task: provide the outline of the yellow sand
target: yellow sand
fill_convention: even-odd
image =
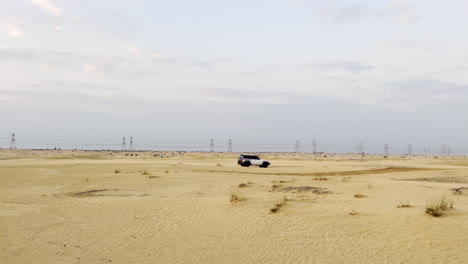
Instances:
[[[273,154],[261,156],[273,162],[270,168],[241,167],[236,164],[236,154],[189,153],[184,155],[166,153],[166,158],[155,157],[153,152],[137,153],[139,156],[127,156],[123,153],[96,152],[0,150],[0,263],[259,263],[468,263],[468,189],[461,195],[452,194],[451,188],[468,187],[468,159],[459,158],[445,159],[430,157],[392,158],[368,157],[362,162],[360,157],[342,156],[315,157],[311,155]],[[446,210],[442,217],[433,217],[424,213],[426,203],[442,197],[454,202],[454,209]],[[279,185],[276,189],[298,186],[310,186],[322,188],[333,193],[325,194],[272,191],[272,185]],[[275,213],[271,213],[270,208],[285,196],[288,201]],[[231,192],[241,197],[243,201],[230,203]],[[398,208],[398,204],[410,204],[410,208]],[[401,181],[397,179],[420,179],[415,181]],[[363,194],[363,198],[355,198],[354,194]],[[237,187],[245,182],[246,188]]]

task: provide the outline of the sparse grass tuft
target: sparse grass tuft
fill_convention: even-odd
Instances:
[[[248,184],[244,183],[242,183],[238,185],[239,188],[243,188],[248,187]]]
[[[151,174],[146,171],[148,170],[144,170],[142,173],[142,175],[149,175]]]
[[[350,180],[353,178],[350,176],[346,176],[348,177],[344,177],[342,178],[342,182],[345,182]]]
[[[115,169],[114,172],[116,174],[121,173],[121,171],[117,169]]]
[[[282,186],[281,184],[273,184],[272,186],[272,190],[275,190]]]
[[[426,213],[435,217],[438,217],[443,215],[443,211],[454,208],[453,206],[453,202],[448,200],[443,197],[437,201],[431,204],[426,204],[426,208],[425,213]]]
[[[357,194],[354,195],[355,198],[364,198],[365,196],[365,195],[357,193]]]
[[[375,187],[371,184],[368,184],[368,189],[373,189]]]
[[[286,197],[282,197],[282,198],[275,202],[275,204],[270,208],[270,212],[273,213],[275,213],[279,211],[279,209],[285,205],[287,201],[287,198]]]
[[[215,165],[217,166],[223,166],[223,165],[218,163],[218,164]]]
[[[460,188],[454,188],[450,190],[452,190],[452,194],[455,195],[463,195],[463,192],[460,190],[465,188],[462,187]]]
[[[168,170],[166,170],[165,173],[167,174],[171,171]]]
[[[411,206],[408,201],[404,202],[401,202],[401,200],[397,206],[397,208],[407,208],[411,207]]]
[[[327,181],[330,179],[326,177],[316,177],[312,180],[317,181]]]
[[[232,192],[231,193],[230,202],[233,203],[235,203],[245,200],[245,198],[236,193]]]

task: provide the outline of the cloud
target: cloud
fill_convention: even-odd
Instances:
[[[350,23],[357,22],[361,20],[365,17],[369,15],[369,8],[367,4],[362,2],[358,2],[341,8],[337,10],[335,17],[335,21],[341,23]]]
[[[128,52],[134,54],[141,54],[143,51],[139,48],[134,47],[130,47],[129,49],[128,47]]]
[[[204,88],[199,90],[199,93],[205,100],[212,101],[230,103],[249,103],[272,104],[287,104],[297,102],[297,100],[301,100],[300,97],[292,93],[277,92],[271,91],[258,91],[241,89],[223,88]]]
[[[387,16],[395,17],[399,23],[412,23],[417,22],[420,18],[420,17],[417,13],[418,9],[417,8],[411,1],[407,0],[391,0],[387,6],[380,12],[380,14]]]
[[[0,17],[0,32],[4,32],[5,33],[11,37],[18,37],[23,35],[24,33],[20,26],[21,22],[18,18],[10,16],[3,16],[5,17]]]
[[[457,97],[461,96],[467,100],[468,100],[468,85],[458,84],[450,82],[442,81],[431,79],[415,79],[399,82],[390,82],[386,84],[392,93],[395,92],[396,94],[408,96],[428,97],[439,96],[443,95],[446,96],[453,96]]]
[[[48,69],[65,70],[76,70],[78,66],[83,61],[89,61],[94,57],[67,52],[50,51],[44,50],[29,49],[25,49],[9,47],[5,47],[0,49],[0,62],[11,61],[19,62],[24,63],[36,63],[42,65],[47,65]]]
[[[109,35],[116,38],[123,39],[127,40],[131,38],[137,29],[137,24],[124,12],[117,10],[104,9],[100,9],[95,12],[90,16],[79,18],[90,30],[96,30],[102,34]]]
[[[207,68],[212,68],[214,65],[214,63],[205,61],[192,61],[194,62],[187,63],[187,65],[195,67],[209,69]]]
[[[342,62],[320,63],[314,63],[309,66],[317,70],[337,70],[335,69],[341,70],[348,71],[354,74],[358,74],[362,72],[371,70],[375,68],[374,66],[363,64],[359,62],[349,61],[344,61],[346,62]]]
[[[432,79],[414,79],[410,80],[407,80],[395,82],[387,82],[382,85],[383,89],[377,96],[376,102],[391,108],[402,108],[413,109],[416,107],[423,105],[446,104],[450,104],[454,102],[468,102],[468,85],[459,84]]]
[[[84,104],[88,105],[84,111],[121,111],[128,108],[134,110],[150,106],[139,96],[120,88],[104,86],[96,83],[82,82],[54,81],[47,81],[38,83],[31,83],[23,85],[17,85],[11,88],[0,88],[0,101],[2,106],[27,109],[31,108],[36,110],[43,109],[54,109],[62,111],[69,109],[75,109],[79,108]]]
[[[38,6],[47,12],[53,15],[57,16],[61,16],[63,12],[62,8],[61,8],[53,3],[49,0],[31,0],[31,3]]]
[[[143,69],[130,64],[130,62],[123,58],[118,56],[88,55],[80,54],[69,52],[64,52],[29,49],[23,49],[7,47],[0,48],[0,63],[8,61],[12,61],[22,63],[37,64],[41,69],[48,70],[82,72],[97,75],[115,76],[119,77],[128,76],[138,76],[147,75],[145,76],[156,74],[151,70]]]

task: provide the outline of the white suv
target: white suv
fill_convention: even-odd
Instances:
[[[252,165],[257,166],[264,168],[266,168],[271,164],[269,161],[260,159],[258,156],[250,155],[246,155],[242,154],[239,158],[237,163],[242,166],[244,167],[248,167]]]

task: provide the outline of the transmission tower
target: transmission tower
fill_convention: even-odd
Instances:
[[[447,145],[443,144],[441,146],[441,155],[445,155],[446,151],[446,146]]]
[[[228,152],[232,152],[232,139],[229,139],[228,142]]]
[[[313,146],[314,160],[316,159],[317,147],[317,140],[313,140],[312,143]]]
[[[125,137],[123,137],[121,149],[121,151],[125,151],[126,149]]]
[[[16,142],[15,135],[13,132],[10,145],[10,149],[16,149]]]
[[[300,143],[297,139],[295,142],[295,152],[298,153],[300,152]]]
[[[129,151],[134,151],[133,142],[133,137],[130,137],[129,147]]]
[[[361,142],[359,142],[358,145],[358,153],[360,153],[360,154],[364,153],[364,144]]]
[[[388,157],[389,155],[389,148],[388,144],[385,144],[384,147],[384,155]]]
[[[214,152],[214,140],[212,139],[210,139],[210,143],[209,148],[210,146],[210,152]]]
[[[408,144],[408,155],[412,155],[412,144]]]

